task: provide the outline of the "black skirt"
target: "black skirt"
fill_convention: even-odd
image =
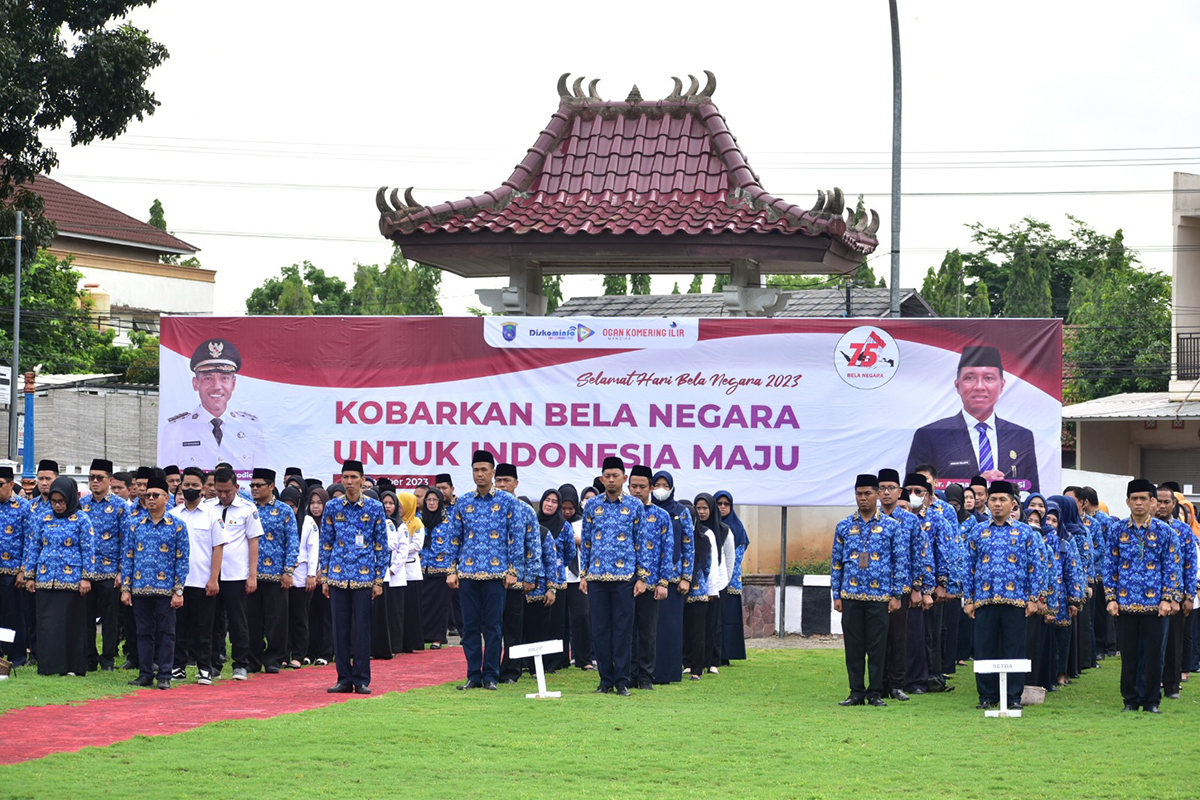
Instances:
[[[723,613],[722,618],[722,662],[726,664],[733,660],[746,660],[746,654],[743,617],[742,594],[733,594],[726,592],[722,592]]]
[[[424,635],[422,609],[423,591],[423,580],[409,582],[404,589],[403,630],[399,641],[402,645],[399,652],[410,653],[424,651]]]
[[[452,591],[446,582],[446,576],[441,574],[429,574],[421,581],[422,593],[422,626],[425,642],[446,644],[451,609]]]
[[[74,590],[39,589],[35,592],[36,612],[38,675],[64,675],[70,672],[80,676],[87,675],[87,626],[85,597]],[[93,643],[95,638],[95,629],[93,624],[92,631]]]
[[[393,589],[385,584],[382,588],[382,594],[378,597],[373,599],[371,605],[371,658],[380,659],[392,659],[393,651],[389,628],[389,605],[398,599],[394,595],[398,595],[401,603],[403,596],[399,589]]]

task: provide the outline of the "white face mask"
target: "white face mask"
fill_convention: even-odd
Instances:
[[[672,490],[668,488],[660,487],[654,489],[652,493],[655,499],[664,502],[671,496]]]
[[[913,493],[909,497],[910,507],[915,510],[920,509],[924,504],[924,497]]]

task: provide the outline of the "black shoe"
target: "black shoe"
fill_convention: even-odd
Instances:
[[[1180,692],[1176,691],[1176,692],[1167,693],[1165,696],[1167,699],[1178,700],[1181,696]]]
[[[626,687],[622,686],[616,687],[616,693],[618,696],[627,697],[631,696],[630,690]]]
[[[349,683],[339,683],[327,689],[327,693],[353,693],[354,689],[353,685]]]
[[[1127,712],[1135,712],[1139,710],[1138,704],[1132,704],[1126,703],[1122,709],[1122,713]]]
[[[171,683],[169,679],[159,679],[157,682],[156,688],[160,690],[167,690],[171,688]]]
[[[1057,692],[1061,690],[1061,687],[1056,683],[1052,683],[1049,687],[1045,687],[1047,692]]]
[[[481,689],[483,684],[478,682],[472,681],[468,681],[467,683],[457,686],[456,689],[463,691],[473,689]]]
[[[152,677],[140,676],[129,681],[127,685],[143,687],[147,687],[152,685],[153,681]]]
[[[271,665],[264,668],[265,673],[270,674],[277,674],[280,672],[280,668],[277,666]]]
[[[1144,707],[1143,711],[1147,713],[1158,714],[1162,713],[1159,708],[1158,704],[1149,704]]]
[[[369,686],[365,684],[353,687],[356,694],[367,695],[371,695],[371,690]]]
[[[909,695],[900,689],[893,689],[889,691],[889,698],[899,701],[907,701],[910,699]]]
[[[511,678],[507,678],[500,681],[501,684],[506,685],[514,685],[518,683],[517,679]]]
[[[592,693],[595,694],[606,694],[611,693],[614,691],[612,687],[606,687],[602,685],[596,688]]]
[[[645,691],[650,691],[654,690],[654,685],[650,682],[643,682],[639,683],[637,689]]]
[[[852,695],[844,700],[839,702],[839,705],[844,707],[865,705],[865,698]]]
[[[927,693],[927,689],[919,686],[908,690],[908,694],[913,695],[922,695]]]
[[[126,660],[120,667],[121,670],[133,670],[139,668],[129,660]],[[34,663],[31,659],[30,663]]]
[[[994,708],[996,704],[986,701],[981,701],[976,707],[977,709],[982,710],[986,710]]]
[[[484,683],[483,687],[485,690],[496,691],[498,687],[494,681],[488,681]]]
[[[881,697],[874,695],[867,699],[867,704],[874,707],[886,707],[887,705],[885,701]]]
[[[1023,708],[1022,704],[1019,702],[1008,703],[1008,710],[1022,710]]]

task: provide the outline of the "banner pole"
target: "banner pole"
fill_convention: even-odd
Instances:
[[[782,506],[781,511],[780,562],[780,574],[779,583],[780,587],[779,600],[779,624],[778,635],[782,640],[786,635],[786,592],[787,586],[786,582],[787,570],[787,506]]]

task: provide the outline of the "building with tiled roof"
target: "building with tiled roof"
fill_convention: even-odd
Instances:
[[[636,86],[623,101],[607,101],[596,95],[598,80],[590,81],[585,94],[581,77],[569,89],[567,74],[558,80],[559,106],[513,173],[495,189],[469,198],[427,206],[417,202],[410,191],[380,189],[376,197],[382,234],[400,246],[408,258],[467,277],[509,276],[508,289],[478,291],[483,302],[499,313],[543,314],[547,304],[540,291],[544,274],[648,273],[669,274],[720,273],[732,276],[722,295],[726,313],[740,315],[774,314],[786,305],[786,292],[762,286],[761,273],[848,274],[877,246],[878,214],[847,209],[841,189],[817,192],[817,203],[808,209],[769,194],[763,186],[712,99],[717,80],[709,72],[703,89],[694,77],[687,91],[676,77],[672,93],[660,100],[644,100]]]
[[[678,294],[575,297],[565,302],[549,315],[565,317],[594,316],[603,317],[718,317],[726,314],[723,295],[719,293],[682,293]],[[789,301],[773,315],[779,317],[843,317],[882,318],[890,315],[890,291],[886,288],[854,288],[850,291],[850,313],[846,314],[847,302],[845,288],[813,289],[791,292]],[[901,317],[930,317],[936,315],[915,289],[901,289]]]
[[[212,313],[214,304],[215,270],[164,263],[164,256],[190,257],[199,251],[198,247],[43,175],[25,186],[43,198],[45,217],[56,224],[57,234],[47,251],[59,258],[72,257],[72,267],[83,275],[82,285],[92,298],[94,308],[101,325],[116,328],[119,341],[125,341],[131,330],[143,330],[157,335],[159,316],[164,313]]]

